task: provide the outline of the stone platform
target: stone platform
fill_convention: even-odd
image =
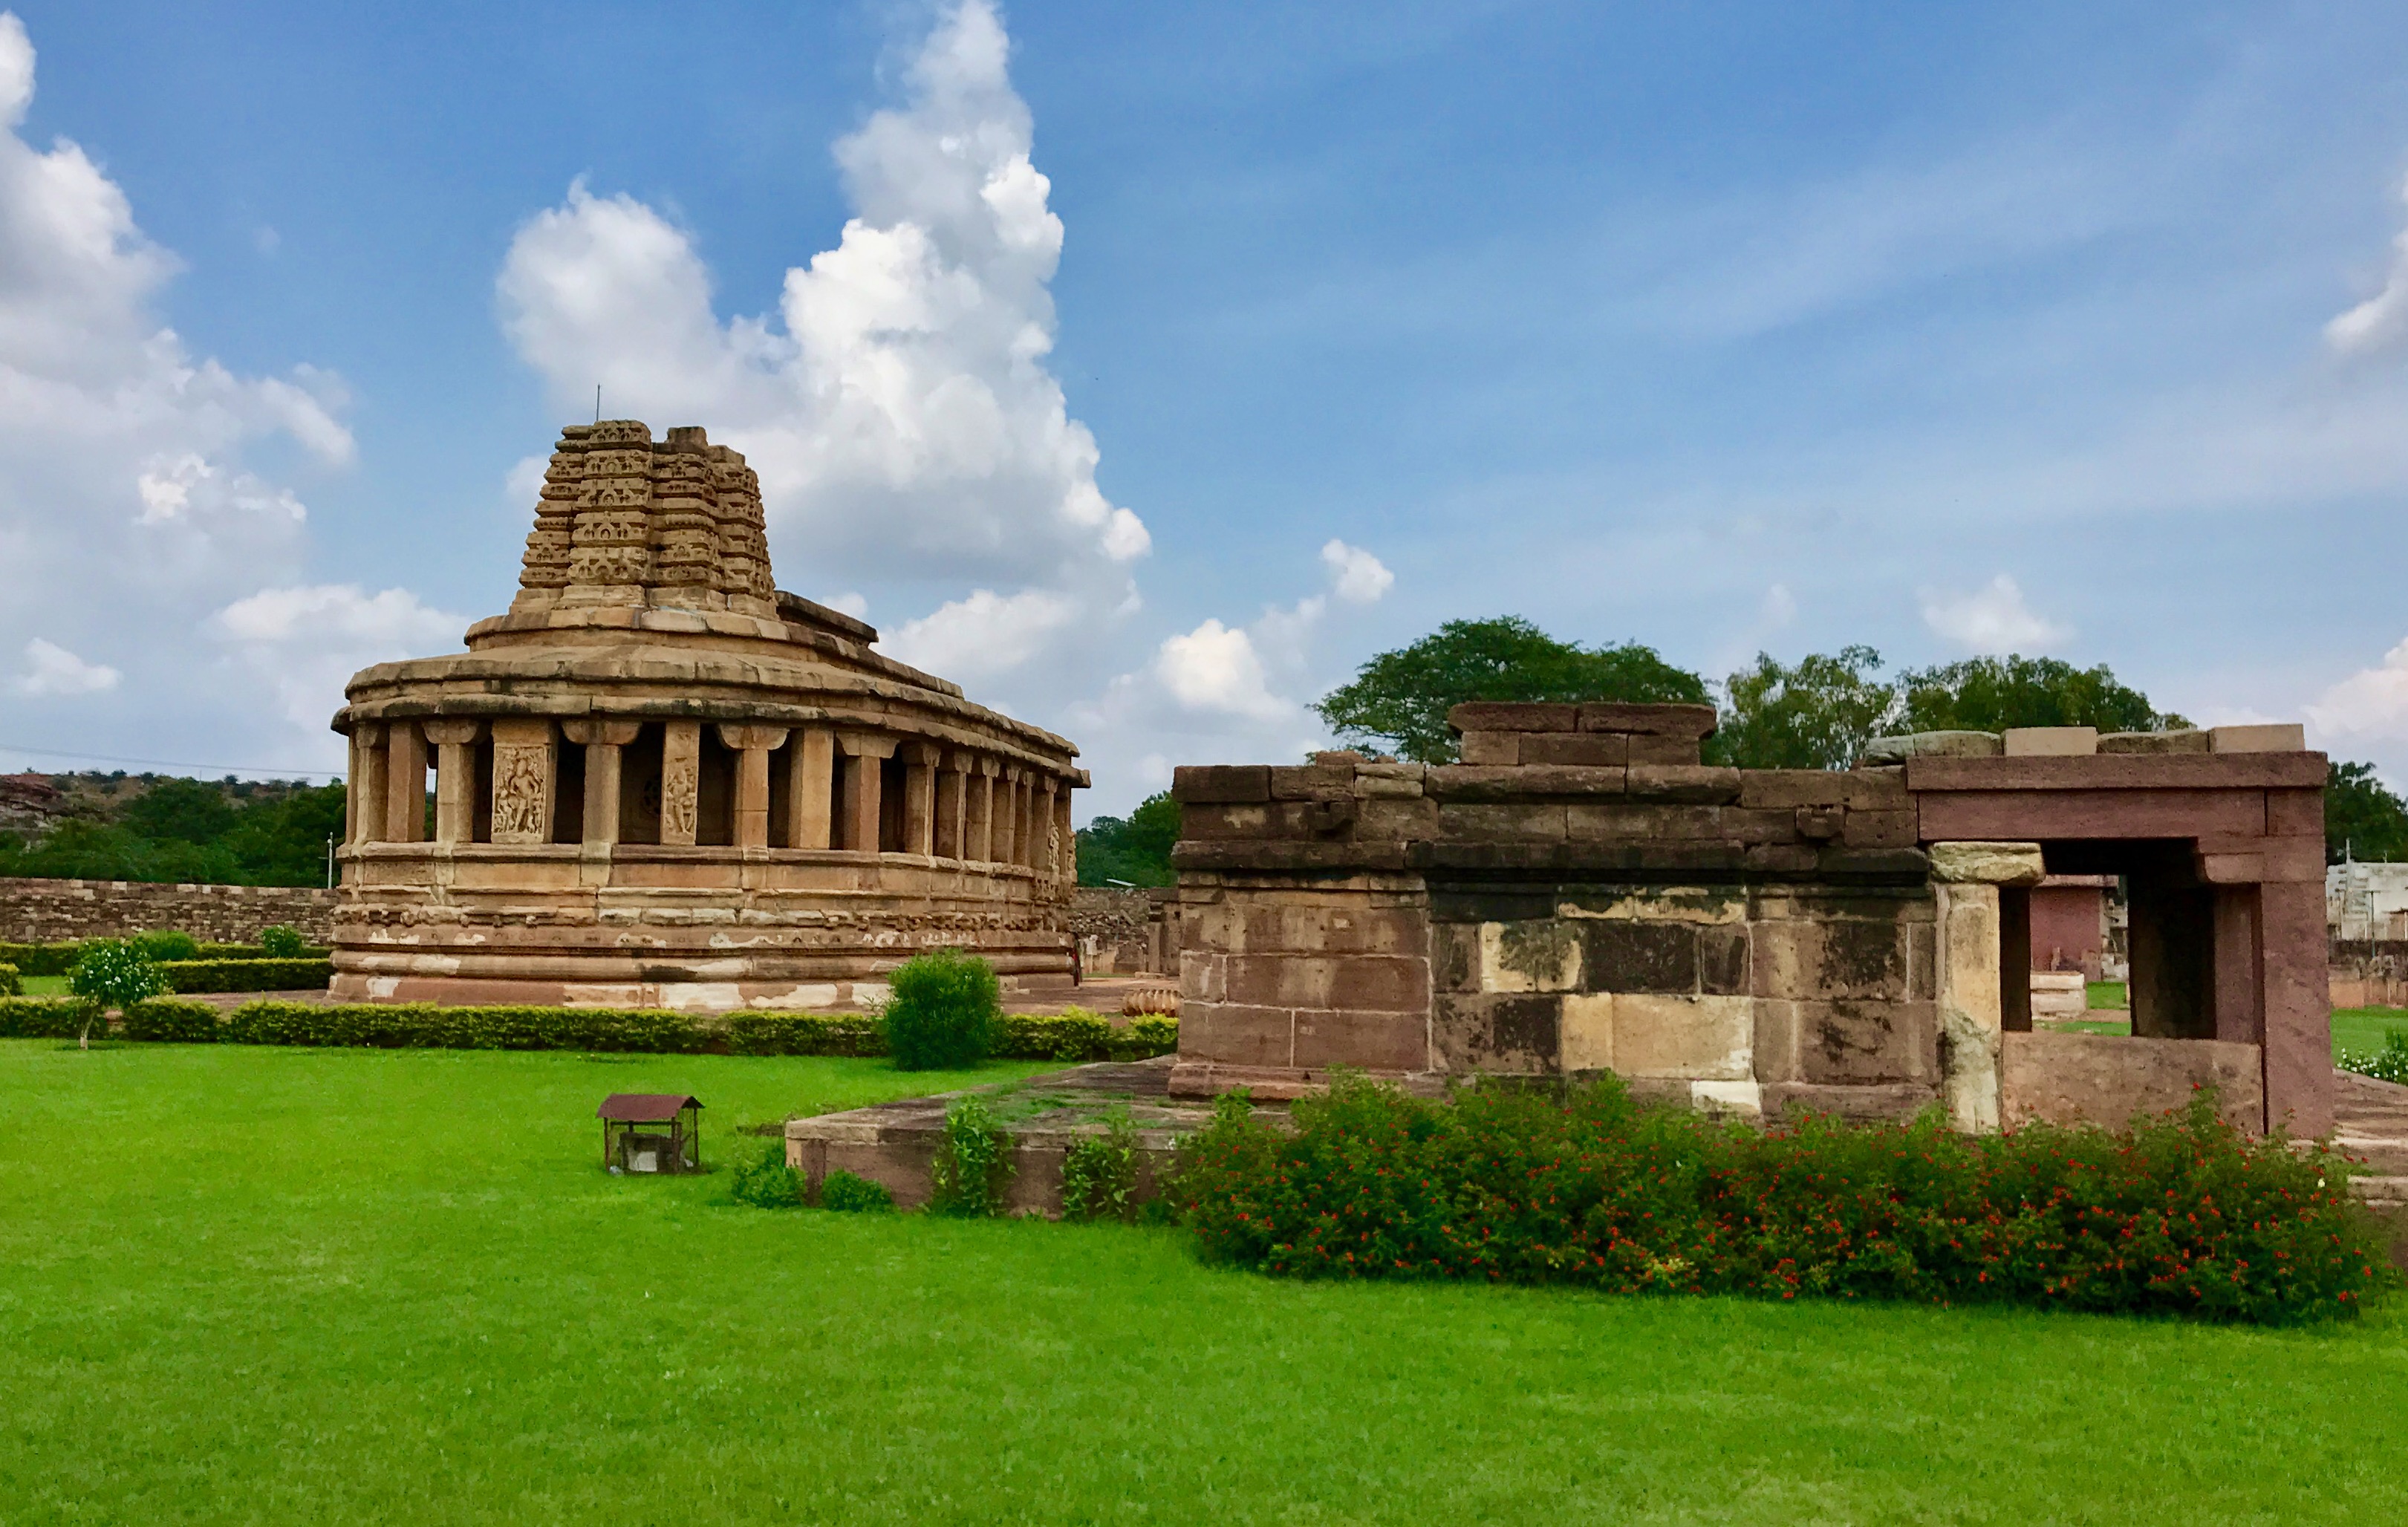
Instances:
[[[1007,1198],[1006,1212],[1059,1215],[1063,1152],[1080,1136],[1100,1134],[1113,1109],[1125,1107],[1140,1136],[1139,1195],[1152,1196],[1156,1170],[1169,1163],[1178,1137],[1202,1128],[1211,1119],[1211,1100],[1171,1097],[1168,1091],[1171,1056],[1134,1063],[1098,1063],[1005,1084],[915,1098],[786,1122],[786,1163],[817,1185],[830,1170],[843,1169],[887,1188],[900,1208],[923,1207],[930,1197],[929,1170],[942,1135],[947,1109],[962,1096],[980,1095],[1014,1139],[1014,1169]]]

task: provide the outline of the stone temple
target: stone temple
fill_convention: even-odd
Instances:
[[[350,737],[350,820],[334,937],[337,998],[710,1007],[841,1006],[876,996],[882,975],[917,949],[952,945],[984,956],[1014,989],[1069,978],[1068,905],[1075,879],[1069,792],[1089,783],[1068,740],[968,701],[957,686],[876,653],[873,627],[773,586],[757,478],[739,454],[686,427],[657,442],[641,421],[609,421],[566,429],[551,459],[511,609],[469,627],[464,653],[378,664],[354,675],[332,727]]]

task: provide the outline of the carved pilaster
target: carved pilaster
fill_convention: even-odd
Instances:
[[[874,853],[881,849],[881,822],[882,804],[882,761],[895,753],[897,738],[846,731],[838,735],[838,745],[846,755],[843,849]]]
[[[589,719],[564,721],[561,728],[567,740],[585,749],[582,821],[584,842],[590,846],[610,846],[619,840],[622,806],[623,749],[635,740],[641,727],[639,722]]]
[[[723,744],[738,753],[732,840],[737,847],[767,847],[770,816],[770,752],[787,740],[786,727],[722,724],[718,730]]]
[[[791,847],[801,849],[827,849],[832,844],[835,734],[825,727],[810,727],[796,733],[790,745],[797,750],[789,770]]]
[[[476,719],[442,718],[420,723],[427,740],[437,748],[437,812],[436,841],[450,844],[464,844],[473,840],[479,782],[475,777],[475,747],[484,724]]]
[[[700,722],[694,721],[671,721],[664,727],[664,740],[659,842],[666,846],[691,846],[695,842],[698,819]]]
[[[349,841],[353,845],[382,840],[388,791],[387,777],[386,727],[377,723],[359,723],[351,734],[352,763],[346,797]]]
[[[548,842],[552,824],[553,789],[556,777],[555,742],[552,721],[542,718],[507,718],[493,721],[494,759],[491,795],[492,841],[497,844],[527,845]]]

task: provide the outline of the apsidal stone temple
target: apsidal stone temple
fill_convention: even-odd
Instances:
[[[375,665],[353,677],[332,726],[350,737],[351,815],[334,939],[337,997],[699,1006],[831,1006],[875,995],[880,976],[916,949],[948,944],[982,954],[1015,986],[1069,975],[1067,907],[1075,880],[1069,792],[1089,783],[1069,741],[968,701],[957,686],[876,653],[871,626],[773,586],[757,478],[739,454],[686,427],[657,442],[641,421],[609,421],[566,429],[551,459],[512,607],[468,628],[464,653]]]

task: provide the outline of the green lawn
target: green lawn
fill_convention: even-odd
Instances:
[[[602,1174],[592,1106],[607,1091],[692,1090],[706,1099],[710,1153],[724,1160],[727,1124],[916,1092],[926,1084],[862,1061],[119,1047],[80,1054],[48,1041],[0,1041],[0,1520],[75,1521],[1497,1520],[2388,1521],[2408,1519],[2408,1479],[2391,1455],[2408,1390],[2408,1322],[2397,1300],[2353,1327],[2275,1333],[2079,1317],[1602,1297],[1473,1287],[1302,1285],[1199,1267],[1176,1232],[749,1210],[723,1203],[726,1178],[635,1180]]]
[[[2364,1052],[2383,1049],[2386,1030],[2408,1031],[2408,1011],[2395,1008],[2335,1009],[2331,1019],[2332,1035],[2336,1055],[2345,1050]]]
[[[27,976],[20,978],[23,995],[32,996],[69,994],[69,978],[64,975],[54,976]]]

